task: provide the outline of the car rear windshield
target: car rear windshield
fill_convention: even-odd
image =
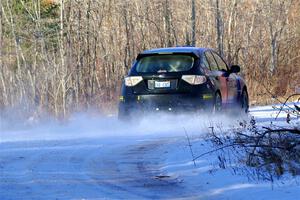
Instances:
[[[190,70],[193,66],[194,62],[194,58],[192,56],[188,55],[152,55],[154,56],[149,56],[141,58],[138,62],[136,67],[136,71],[138,72],[145,73],[152,73],[171,72],[179,72],[186,71]]]

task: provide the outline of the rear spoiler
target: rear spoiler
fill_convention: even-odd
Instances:
[[[140,58],[156,55],[190,55],[194,57],[199,58],[199,55],[195,54],[197,53],[191,52],[156,52],[152,53],[142,53],[138,54],[137,58],[135,59],[137,60],[142,59]]]

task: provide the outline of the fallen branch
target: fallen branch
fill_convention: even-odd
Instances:
[[[183,126],[184,131],[188,141],[188,144],[190,151],[191,154],[193,159],[192,159],[195,167],[196,165],[194,155],[192,148],[192,147],[189,137],[185,128]]]
[[[285,101],[282,105],[279,112],[277,114],[275,118],[275,121],[277,119],[282,110],[284,106],[287,106],[286,104],[289,99],[294,96],[300,96],[300,94],[293,94],[289,96],[288,96]],[[295,106],[296,109],[294,109],[289,106],[287,107],[291,108],[293,111],[297,111],[297,106],[296,108]]]
[[[272,129],[268,127],[263,127],[264,129],[268,129],[263,133],[278,133],[287,132],[295,134],[299,134],[300,136],[300,130],[298,129],[290,129],[286,128],[278,129]]]

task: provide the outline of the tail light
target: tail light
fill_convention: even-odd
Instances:
[[[207,80],[205,76],[197,75],[183,75],[182,77],[182,81],[183,80],[192,85],[199,85],[205,83]]]
[[[144,79],[140,76],[128,76],[130,77],[126,77],[125,80],[125,85],[131,87],[136,85],[142,81]]]

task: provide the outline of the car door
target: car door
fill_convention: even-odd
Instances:
[[[217,88],[220,90],[222,99],[223,106],[225,106],[227,102],[228,96],[228,94],[227,81],[223,71],[220,70],[216,61],[214,57],[210,51],[206,51],[205,54],[207,60],[209,64],[211,72],[210,72],[209,76],[211,81],[212,81],[216,88]]]
[[[229,70],[227,65],[224,61],[217,53],[213,52],[212,53],[217,63],[219,68],[223,73],[223,78],[225,79],[227,87],[227,95],[228,93],[227,99],[227,103],[230,104],[234,104],[237,98],[238,93],[237,82],[237,75],[234,73],[229,73]]]

